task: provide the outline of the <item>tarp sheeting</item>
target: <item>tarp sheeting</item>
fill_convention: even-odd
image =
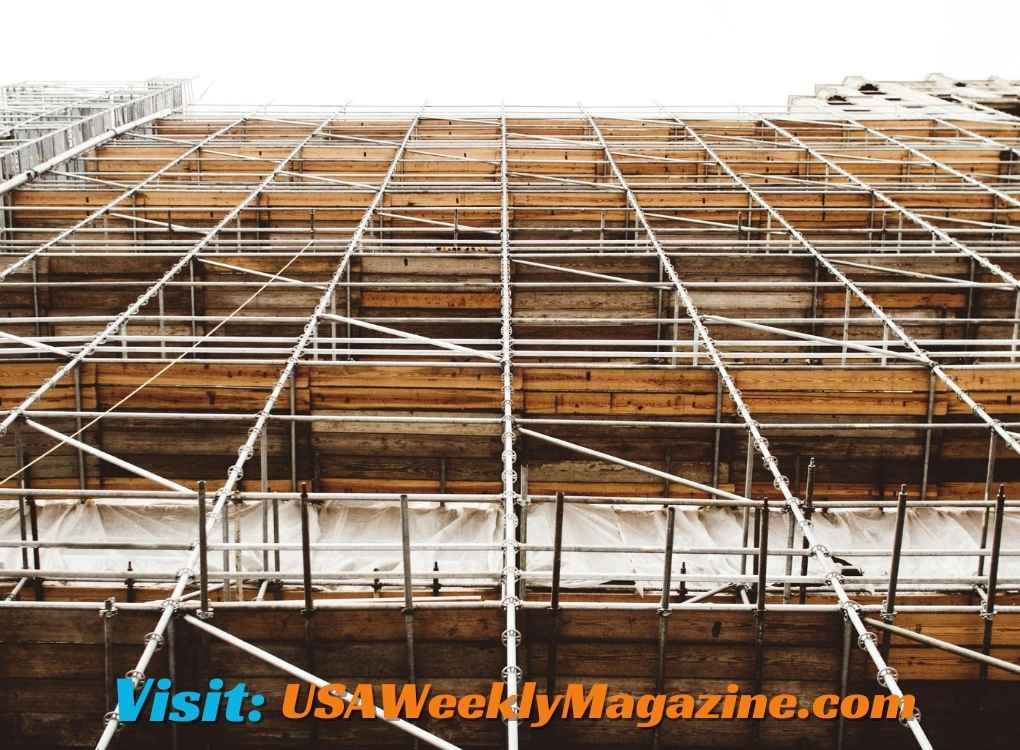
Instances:
[[[39,500],[37,504],[40,538],[46,541],[162,543],[190,544],[198,537],[195,505],[175,502]],[[973,575],[978,559],[965,551],[977,549],[985,513],[979,509],[915,509],[908,510],[903,550],[938,549],[961,550],[961,556],[903,556],[901,577]],[[665,537],[666,512],[662,509],[567,504],[564,516],[564,545],[646,547],[661,551]],[[821,542],[869,576],[886,576],[890,557],[853,555],[853,550],[876,550],[888,553],[892,546],[895,515],[890,509],[816,511],[813,521]],[[401,544],[400,513],[396,505],[376,503],[327,503],[310,507],[310,535],[312,542]],[[412,544],[459,543],[496,545],[500,542],[501,511],[494,506],[411,504],[410,533]],[[45,570],[126,571],[129,563],[136,572],[175,572],[188,556],[186,551],[42,549],[41,564]],[[677,509],[675,548],[733,548],[742,544],[742,510],[721,508]],[[564,586],[586,584],[569,580],[572,574],[599,574],[602,581],[629,580],[638,575],[657,577],[662,571],[662,552],[568,552],[563,553]],[[400,572],[401,552],[397,550],[318,550],[312,557],[313,572]],[[412,570],[430,572],[437,561],[441,572],[499,572],[500,550],[415,550],[412,555]],[[739,555],[679,554],[673,565],[677,572],[682,560],[690,574],[739,574]],[[230,541],[234,541],[239,518],[242,542],[262,542],[262,504],[246,503],[230,507]],[[529,544],[553,545],[554,505],[544,503],[531,505],[527,524]],[[296,502],[279,503],[281,542],[300,545],[300,515]],[[20,539],[16,501],[0,502],[0,539],[12,541]],[[778,509],[770,514],[770,550],[787,547],[788,515]],[[1004,522],[1003,549],[1020,548],[1020,513],[1010,511]],[[528,551],[527,570],[550,571],[552,551]],[[302,570],[299,550],[281,552],[281,569],[292,574]],[[241,570],[260,571],[264,564],[261,550],[241,553]],[[21,568],[21,551],[16,548],[0,549],[0,563],[4,569]],[[1020,577],[1020,556],[1005,555],[1000,564],[1000,576]],[[785,573],[785,557],[770,556],[769,574]],[[210,571],[222,570],[223,552],[209,552]],[[222,526],[216,526],[209,541],[222,541]]]

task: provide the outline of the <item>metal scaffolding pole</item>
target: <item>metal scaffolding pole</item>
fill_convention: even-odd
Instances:
[[[915,631],[902,628],[874,618],[866,618],[865,622],[893,635],[927,645],[979,662],[983,667],[992,666],[1016,674],[1020,674],[1020,665],[990,656],[986,654],[959,646]]]
[[[710,496],[738,502],[751,500],[750,498],[732,493],[636,462],[625,459],[575,443],[518,426],[518,433],[606,461],[637,470],[658,478],[703,492]]]
[[[940,173],[931,185],[892,144],[878,144],[841,114],[830,139],[776,115],[799,139],[756,114],[738,113],[732,121],[627,116],[486,108],[412,120],[395,108],[366,109],[362,118],[323,123],[282,163],[276,159],[320,121],[321,108],[262,119],[216,148],[205,135],[228,120],[221,110],[195,123],[174,119],[171,135],[123,139],[137,155],[88,157],[73,170],[84,191],[44,191],[1,215],[19,218],[13,232],[0,225],[4,256],[40,266],[33,278],[2,284],[25,302],[0,333],[0,357],[17,368],[59,367],[77,379],[74,409],[40,409],[71,393],[59,372],[19,406],[0,410],[0,427],[47,435],[78,453],[77,485],[66,447],[59,481],[35,488],[0,487],[0,500],[45,498],[54,510],[81,501],[151,500],[194,509],[191,478],[157,474],[112,454],[136,436],[163,451],[162,429],[206,432],[191,454],[238,454],[200,521],[198,544],[58,538],[0,540],[0,552],[21,549],[24,565],[1,575],[13,600],[30,580],[125,583],[169,598],[125,605],[160,614],[132,677],[138,682],[181,611],[210,611],[207,554],[214,553],[217,608],[249,612],[297,611],[303,602],[281,599],[305,591],[304,608],[403,610],[411,676],[416,676],[412,608],[501,609],[501,674],[510,696],[525,683],[528,608],[546,620],[549,601],[524,601],[526,586],[552,588],[549,682],[556,684],[558,612],[661,612],[656,683],[665,679],[666,611],[739,612],[755,617],[755,679],[763,667],[766,613],[840,613],[844,618],[841,693],[846,692],[854,636],[892,695],[903,695],[885,648],[864,623],[899,613],[1014,614],[1020,607],[994,603],[1020,579],[998,579],[998,561],[1020,556],[991,524],[1020,502],[991,497],[992,469],[981,499],[971,433],[990,436],[990,467],[1000,439],[1020,454],[1020,423],[993,419],[1015,364],[1020,314],[997,303],[975,311],[975,296],[1017,292],[1016,278],[975,278],[973,269],[1020,263],[1018,213]],[[712,519],[744,520],[742,542],[666,550],[665,571],[649,574],[662,546],[562,543],[565,504],[649,508],[672,519],[677,508],[713,508]],[[899,509],[894,573],[845,578],[835,554],[875,566],[889,549],[827,548],[813,523],[825,509]],[[310,541],[306,514],[319,502],[401,504],[401,543]],[[987,516],[981,544],[967,548],[902,549],[902,522],[907,509],[956,508]],[[498,537],[483,543],[410,543],[408,501],[461,509],[477,502]],[[183,395],[179,411],[158,413],[159,392],[134,411],[105,410],[112,389],[137,380],[136,394],[185,357],[211,372],[207,402]],[[28,564],[29,554],[55,560],[60,549],[189,551],[187,567],[87,570]],[[403,553],[403,568],[312,572],[312,555],[317,551]],[[108,293],[114,314],[44,316],[48,297]],[[978,573],[899,577],[900,558],[978,559]],[[553,504],[558,514],[553,545],[527,542],[528,505]],[[457,572],[410,568],[419,551],[484,553]],[[832,382],[833,415],[818,398],[797,419],[758,422],[759,411],[783,415],[818,383]],[[960,137],[945,169],[983,174],[988,150]],[[637,555],[623,581],[617,564],[562,570],[563,554]],[[280,542],[279,502],[302,500],[304,543]],[[673,553],[731,567],[753,560],[754,574],[675,572]],[[780,497],[788,514],[784,547],[768,550],[768,509]],[[223,315],[224,303],[253,289],[270,290],[246,316]],[[142,253],[161,268],[191,260],[154,284],[130,270]],[[260,503],[262,533],[240,538],[241,502]],[[921,497],[886,500],[888,483],[919,473]],[[933,462],[943,454],[967,461],[967,474],[948,486]],[[111,461],[135,477],[85,475],[84,455]],[[69,279],[43,264],[94,266],[97,278]],[[559,175],[589,170],[592,181],[511,170],[519,160]],[[889,466],[874,457],[879,439],[904,446]],[[194,150],[188,165],[147,174],[181,150]],[[813,458],[801,496],[800,459],[814,453],[823,461],[818,484]],[[313,587],[333,584],[352,599],[312,599]],[[921,748],[931,747],[917,717],[902,717]],[[527,744],[518,721],[507,721],[507,747]],[[168,209],[133,197],[187,194]],[[108,434],[84,438],[91,417],[113,423]],[[670,586],[693,587],[694,598],[670,603]],[[768,556],[785,558],[785,574],[766,576]],[[850,597],[887,593],[886,604],[859,605]],[[842,444],[855,441],[853,463],[832,458]],[[119,718],[114,711],[97,747],[107,747]],[[269,483],[270,426],[275,419],[273,457],[280,464]],[[272,143],[274,158],[235,153]],[[484,475],[485,462],[499,454],[500,479]],[[552,551],[552,572],[525,564]],[[1019,196],[1004,176],[987,187]],[[516,451],[533,464],[530,491]],[[787,456],[798,461],[792,482],[781,472]],[[66,603],[6,601],[1,609]],[[110,283],[103,262],[129,271]],[[560,124],[512,126],[535,115]],[[456,397],[426,395],[429,388],[458,388]],[[119,312],[140,286],[146,301]],[[417,474],[409,479],[392,470],[406,460]],[[769,377],[784,381],[781,396],[770,395]],[[273,315],[298,303],[309,315]],[[844,185],[839,164],[862,176]],[[131,198],[93,210],[115,192]],[[927,122],[890,132],[921,132],[921,150]],[[868,182],[879,173],[886,205]],[[37,239],[61,232],[42,254]],[[997,564],[987,594],[986,558]],[[242,570],[242,552],[263,569]],[[754,477],[755,452],[767,473]],[[594,459],[571,461],[561,448]],[[579,586],[561,603],[561,586]],[[243,587],[260,583],[254,602]],[[413,595],[430,584],[434,598]]]
[[[11,410],[0,424],[0,437],[4,434],[9,426],[54,386],[96,350],[108,339],[118,334],[125,323],[150,302],[165,285],[190,264],[200,251],[204,248],[272,183],[283,169],[301,152],[302,148],[327,127],[332,115],[299,142],[275,168],[210,230],[167,270],[162,277],[148,287],[138,298],[81,348],[75,356],[59,369],[46,381]]]
[[[903,540],[906,518],[906,485],[900,487],[897,499],[898,503],[890,565],[889,578],[886,598],[883,604],[882,621],[889,623],[894,623],[896,615],[896,599]],[[883,637],[881,647],[883,655],[888,658],[890,643],[887,630]]]
[[[185,614],[183,620],[198,629],[252,656],[320,689],[328,689],[332,685],[328,681],[290,663],[201,619]],[[374,712],[377,718],[386,722],[417,739],[444,750],[461,750],[458,746],[442,739],[402,719],[387,717],[379,706],[374,706]],[[357,703],[357,698],[349,692],[333,693],[347,703]]]
[[[1020,207],[1020,199],[1008,193],[993,187],[984,182],[949,165],[918,148],[880,130],[851,119],[847,123],[902,149],[940,170],[952,175],[969,185],[976,187],[989,193],[996,199],[1014,207]],[[890,207],[902,213],[912,221],[921,226],[983,266],[987,270],[1011,284],[1020,295],[1020,281],[986,257],[956,239],[943,229],[939,228],[879,190],[867,186],[874,196]],[[840,168],[841,172],[855,183],[863,186],[868,184]],[[976,134],[971,134],[1006,150],[1017,151]]]
[[[67,229],[62,231],[7,267],[0,271],[0,281],[4,280],[23,266],[44,254],[49,250],[106,214],[124,201],[132,198],[196,153],[200,152],[208,144],[242,124],[247,120],[246,116],[237,119],[207,136],[130,188],[109,201]]]
[[[136,475],[182,494],[191,495],[190,489],[109,453],[52,429],[31,419],[25,418],[25,424],[39,432],[60,442],[71,446],[126,470]]]
[[[894,695],[902,697],[895,673],[885,662],[868,633],[857,612],[858,605],[851,601],[843,587],[842,576],[826,547],[820,544],[811,524],[804,516],[800,500],[793,495],[789,485],[758,426],[751,414],[706,329],[699,312],[645,216],[638,200],[616,163],[608,144],[593,117],[586,115],[590,127],[597,137],[619,184],[624,187],[628,202],[643,227],[649,241],[655,248],[696,330],[696,334],[701,340],[738,413],[746,425],[751,439],[768,470],[773,476],[775,488],[781,493],[810,545],[809,549],[826,572],[826,581],[835,594],[873,661],[883,685]],[[911,717],[905,721],[922,750],[931,748],[930,742],[916,717]],[[695,136],[702,145],[731,176],[742,184],[750,196],[753,192],[699,137]],[[693,133],[689,126],[677,120],[689,133]]]
[[[998,590],[998,575],[1001,551],[1002,534],[1005,512],[1005,492],[1004,487],[1000,485],[996,499],[996,508],[993,535],[993,548],[989,568],[988,578],[986,586],[986,599],[984,609],[982,613],[983,623],[982,654],[986,657],[990,654]],[[987,677],[987,667],[982,665],[978,678],[983,682]]]
[[[516,511],[517,496],[515,490],[517,456],[514,450],[513,383],[511,267],[509,253],[510,234],[507,129],[505,113],[500,113],[500,269],[501,407],[502,418],[501,429],[501,476],[503,503],[503,555],[502,600],[506,616],[506,627],[502,635],[505,651],[505,664],[502,675],[506,683],[508,696],[514,696],[512,703],[516,711],[518,688],[524,674],[518,664],[517,649],[522,637],[518,624],[518,612],[521,602],[517,594],[519,573],[517,567],[516,535],[519,522]],[[519,743],[519,720],[510,717],[507,721],[507,741],[509,750],[517,750]]]
[[[410,540],[410,517],[407,496],[402,494],[400,502],[401,552],[403,582],[405,638],[407,652],[408,674],[408,683],[417,685],[414,622],[414,605],[412,579],[412,546]]]
[[[333,292],[383,196],[418,120],[416,117],[408,129],[401,148],[397,150],[378,192],[363,216],[327,289],[321,297],[291,355],[279,376],[245,442],[239,449],[237,459],[231,467],[224,485],[217,491],[208,522],[209,530],[213,530],[226,503],[243,475],[243,467],[254,454],[256,444],[267,424],[268,417],[316,332],[321,317],[327,308]],[[177,579],[173,591],[166,601],[160,618],[153,632],[155,636],[161,637],[179,603],[185,587],[194,575],[191,569],[195,563],[196,550],[191,553],[187,564]],[[261,184],[257,191],[248,195],[240,206],[230,213],[236,215],[244,205],[248,205],[279,171],[300,154],[302,148],[318,134],[326,129],[336,114],[332,113],[298,144]],[[105,728],[96,745],[96,750],[103,750],[108,746],[119,724],[118,709],[108,716]],[[132,680],[137,685],[156,649],[156,639],[150,639],[132,674]],[[207,235],[203,242],[211,240],[213,235]],[[226,226],[225,220],[217,226]]]
[[[684,125],[686,129],[737,183],[742,185],[770,215],[776,218],[796,240],[812,253],[825,268],[838,279],[864,304],[916,355],[931,369],[932,373],[979,417],[988,425],[1020,456],[1020,441],[996,420],[932,358],[852,280],[836,268],[834,264],[785,219],[777,210],[761,198],[747,183],[719,158],[715,151],[688,126]],[[793,134],[765,118],[761,118],[761,122],[809,153],[813,157],[899,211],[912,221],[951,245],[1015,287],[1020,289],[1020,282],[998,266],[953,238],[940,229],[922,219],[844,169],[814,148]]]
[[[178,81],[127,101],[118,102],[96,114],[80,119],[59,130],[53,130],[0,153],[0,178],[6,178],[0,185],[0,203],[5,194],[56,168],[60,165],[106,143],[115,138],[157,120],[171,115],[185,103],[182,82]],[[148,113],[131,121],[117,123],[140,108]],[[88,138],[87,135],[108,124],[108,128]],[[41,161],[35,160],[47,154],[53,154]],[[64,151],[56,152],[61,146],[68,146]]]
[[[857,120],[849,119],[847,123],[910,153],[931,165],[958,178],[967,184],[986,191],[999,200],[1015,207],[1020,207],[1020,199],[993,187],[931,156],[920,149],[882,131],[868,126]],[[901,205],[890,199],[889,204],[899,210],[907,211]],[[873,192],[882,201],[883,192]],[[927,227],[936,228],[926,221]]]
[[[671,613],[671,598],[672,560],[674,553],[675,515],[675,507],[669,507],[666,516],[666,531],[660,603],[658,611],[658,640],[656,670],[655,689],[656,694],[663,694],[665,690],[666,666],[666,650],[668,639],[668,619]],[[660,746],[660,723],[653,728],[652,743],[652,749],[657,750]]]

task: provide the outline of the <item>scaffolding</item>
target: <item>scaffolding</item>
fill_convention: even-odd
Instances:
[[[751,617],[751,687],[763,689],[770,618],[833,614],[841,619],[841,695],[849,691],[851,642],[857,643],[885,691],[902,697],[892,636],[934,645],[988,668],[1017,673],[1015,659],[994,656],[998,623],[1020,616],[1020,574],[999,573],[1020,550],[1006,523],[1018,504],[1020,280],[1017,81],[951,83],[939,76],[921,84],[848,80],[776,108],[429,106],[414,108],[289,106],[251,110],[189,103],[183,82],[24,85],[2,89],[0,117],[12,145],[0,156],[4,314],[0,331],[4,456],[0,500],[16,503],[17,535],[0,546],[20,553],[20,565],[0,572],[9,585],[0,612],[145,612],[155,620],[128,675],[138,686],[181,622],[315,686],[328,683],[315,672],[316,613],[333,610],[400,611],[408,682],[420,679],[419,613],[500,612],[501,671],[509,696],[527,679],[528,615],[548,616],[546,687],[556,688],[563,616],[573,612],[646,613],[657,619],[655,688],[667,687],[671,614],[740,612]],[[190,541],[55,538],[38,521],[40,504],[87,502],[179,505],[196,514]],[[577,508],[637,508],[664,523],[661,544],[565,543],[565,514]],[[301,612],[307,660],[302,668],[214,624],[213,612]],[[313,540],[312,519],[323,509],[370,504],[398,512],[400,537],[384,542]],[[492,539],[420,542],[411,539],[411,518],[450,507],[491,510]],[[179,555],[174,566],[140,570],[44,565],[47,550],[160,551]],[[904,543],[911,512],[978,513],[980,537],[920,548]],[[817,525],[821,514],[877,514],[892,520],[891,543],[835,545]],[[732,514],[740,528],[734,543],[676,544],[677,514],[691,509]],[[982,627],[978,650],[895,626],[898,616],[969,616]],[[312,557],[321,552],[392,554],[392,569],[317,570]],[[480,553],[488,563],[454,571],[412,566],[413,554]],[[656,560],[660,570],[617,567],[564,570],[567,555]],[[84,586],[153,591],[153,601],[79,601],[73,591]],[[900,575],[901,561],[961,558],[953,572]],[[122,722],[112,704],[94,747],[110,747]],[[900,718],[918,747],[935,747],[917,714]],[[436,747],[459,747],[411,722],[394,726]],[[300,540],[288,541],[280,510],[297,507]],[[518,748],[524,728],[509,720],[500,743]],[[245,509],[257,512],[259,536],[241,538]],[[889,563],[882,575],[853,569],[871,557]],[[844,747],[846,727],[840,721],[832,744]],[[687,571],[693,559],[724,568]],[[552,539],[528,537],[541,521]],[[106,696],[113,677],[107,638]]]

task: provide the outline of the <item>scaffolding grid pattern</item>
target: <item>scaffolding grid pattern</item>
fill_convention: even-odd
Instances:
[[[3,606],[85,606],[41,599],[43,581],[119,582],[125,573],[46,569],[39,553],[75,543],[39,537],[36,501],[96,498],[199,503],[194,542],[148,546],[181,552],[182,568],[130,576],[166,591],[165,600],[146,605],[158,618],[130,675],[138,684],[176,616],[263,659],[266,654],[206,621],[216,606],[331,607],[345,600],[315,598],[316,587],[393,584],[403,590],[410,680],[414,682],[414,608],[445,605],[416,595],[430,584],[460,591],[499,590],[476,607],[499,606],[505,616],[503,678],[511,695],[521,683],[519,618],[531,608],[648,608],[669,614],[673,586],[688,595],[673,607],[753,610],[760,647],[768,611],[839,610],[889,693],[902,695],[887,649],[867,626],[889,627],[898,612],[1020,613],[995,597],[1020,582],[998,574],[999,561],[1020,553],[1001,544],[1020,440],[1012,402],[1020,340],[1020,150],[1020,118],[1010,110],[1020,86],[1006,81],[953,83],[940,78],[919,84],[851,80],[773,110],[711,111],[707,108],[283,107],[252,111],[189,104],[181,82],[7,86],[0,97],[2,191],[0,367],[17,387],[2,400],[0,431],[14,448],[3,467],[2,497],[17,501],[22,567],[2,573],[13,584]],[[410,511],[449,503],[498,508],[498,540],[486,545],[442,543],[435,548],[494,552],[499,565],[463,574],[411,569]],[[900,557],[961,554],[961,548],[912,550],[901,545],[909,508],[973,509],[984,516],[973,572],[913,578],[897,574]],[[665,547],[563,545],[563,511],[574,505],[668,508]],[[365,501],[399,506],[404,535],[389,546],[308,541],[309,505]],[[427,476],[405,478],[395,457],[386,477],[322,447],[372,430],[448,444]],[[896,513],[895,547],[887,551],[829,549],[811,519],[814,511],[878,509]],[[560,576],[562,553],[663,556],[665,574],[625,581],[626,602],[560,601],[561,579],[599,595],[621,589],[610,570]],[[910,446],[900,475],[858,481],[850,467],[823,477],[812,456],[821,438]],[[677,508],[731,508],[743,523],[740,547],[673,548]],[[166,460],[148,462],[131,440],[169,440],[183,424],[213,431],[235,451],[190,475],[165,444]],[[403,552],[399,573],[312,571],[311,551],[376,548]],[[676,554],[739,558],[740,574],[674,573]],[[897,595],[976,591],[975,605],[897,604]],[[888,556],[890,576],[849,576],[840,556]],[[528,541],[528,516],[549,505],[556,509],[553,545]],[[302,544],[280,542],[279,504],[300,504]],[[240,507],[261,508],[262,540],[241,540]],[[223,552],[219,603],[209,604],[208,553]],[[479,444],[477,474],[457,475],[457,452]],[[768,550],[769,517],[788,523],[787,546]],[[270,585],[300,586],[304,601],[268,601]],[[303,551],[301,573],[280,569],[283,550]],[[917,716],[902,717],[920,747],[932,747]],[[259,552],[262,570],[244,570],[230,553]],[[398,727],[437,747],[456,747],[410,724]],[[96,747],[107,747],[120,724],[114,708]],[[393,456],[416,455],[395,437],[382,444]],[[528,556],[551,553],[550,569],[529,569]],[[672,443],[679,451],[642,459],[643,449]],[[859,604],[861,591],[884,592],[883,604]],[[661,601],[633,595],[636,584],[661,593]],[[506,726],[507,747],[518,747],[517,721]],[[205,382],[206,405],[186,395]],[[643,479],[614,484],[610,470]],[[973,482],[951,482],[965,464]],[[531,469],[557,464],[537,481]]]

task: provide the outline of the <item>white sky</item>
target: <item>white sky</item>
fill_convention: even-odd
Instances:
[[[855,0],[851,2],[759,0],[574,2],[551,0],[361,2],[288,0],[243,3],[220,0],[153,2],[36,2],[4,4],[0,68],[2,83],[28,79],[142,79],[154,76],[195,76],[194,94],[209,103],[354,104],[507,104],[622,105],[651,103],[781,105],[791,93],[812,93],[814,83],[841,81],[847,74],[887,79],[919,79],[934,71],[959,78],[1020,77],[1016,30],[1020,27],[1020,3],[1013,1]]]

